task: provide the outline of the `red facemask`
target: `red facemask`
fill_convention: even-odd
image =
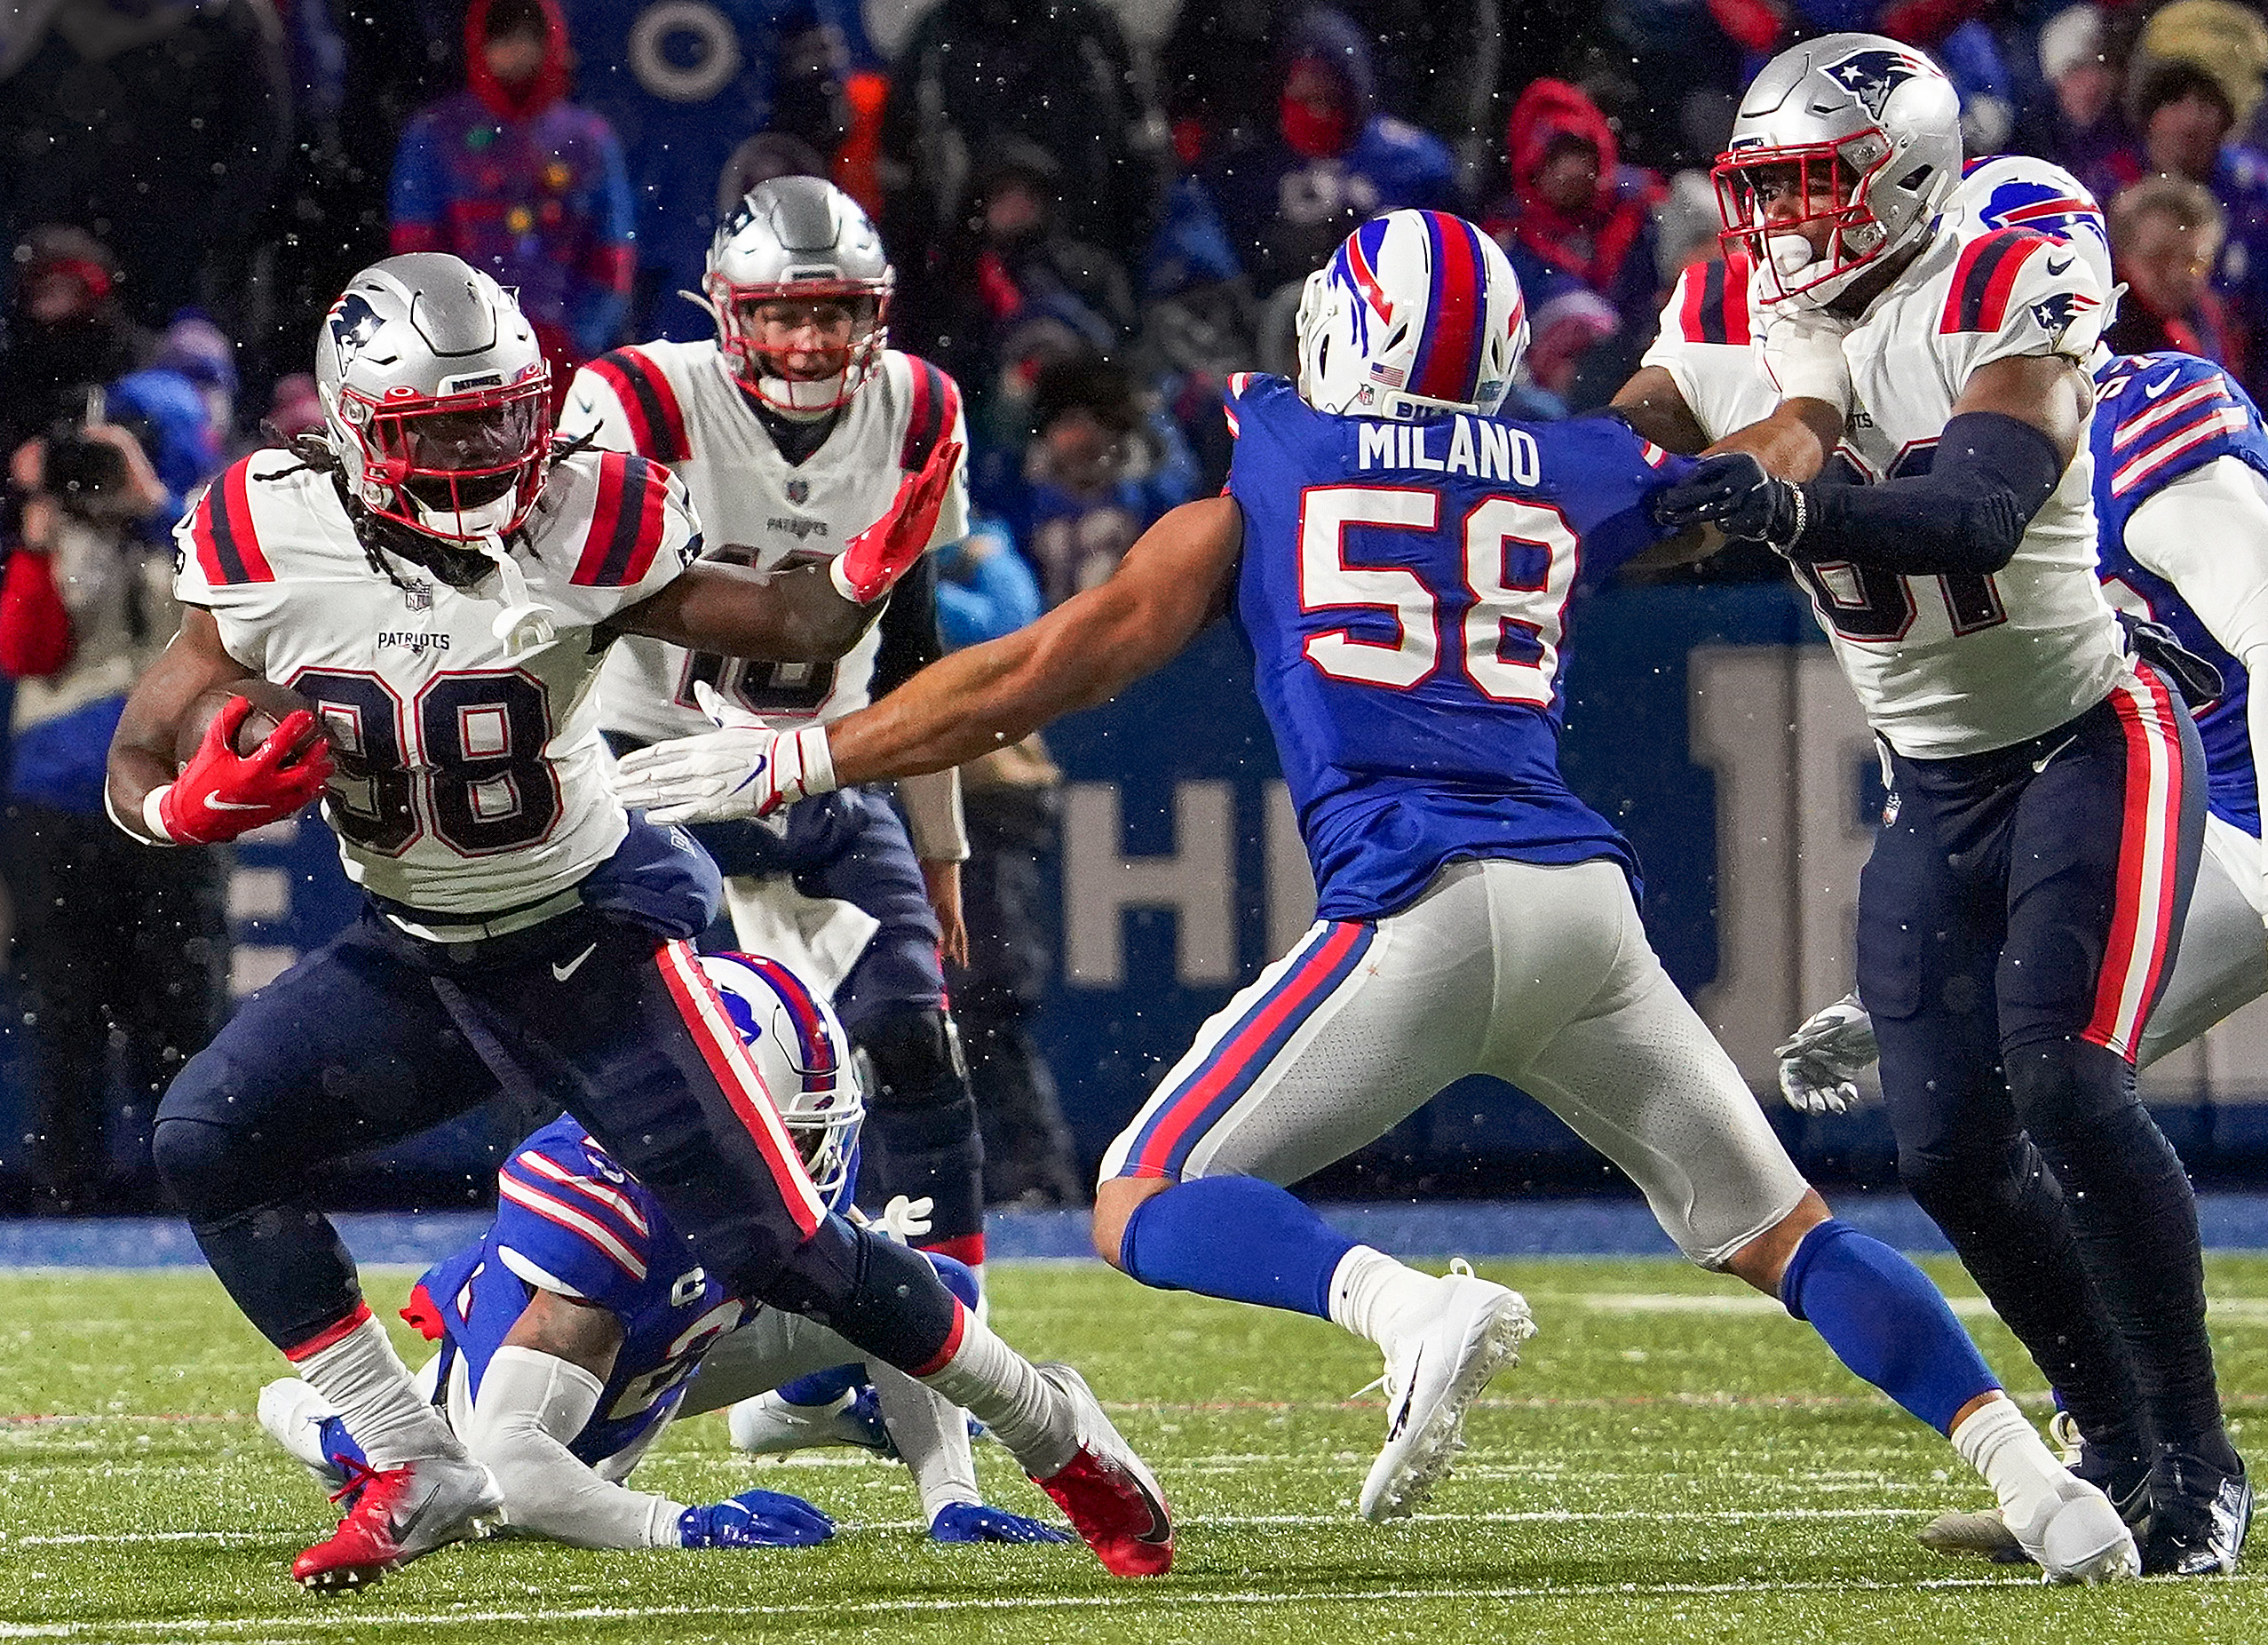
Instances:
[[[1320,111],[1312,104],[1287,94],[1281,99],[1280,129],[1287,143],[1304,159],[1324,159],[1342,154],[1351,145],[1353,122],[1343,106]]]

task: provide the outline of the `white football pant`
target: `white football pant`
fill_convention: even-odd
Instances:
[[[1807,1188],[1734,1065],[1669,978],[1649,944],[1622,868],[1603,859],[1560,867],[1495,859],[1451,863],[1408,910],[1376,921],[1325,921],[1217,1013],[1105,1156],[1100,1175],[1190,1179],[1241,1173],[1289,1184],[1372,1141],[1455,1080],[1476,1072],[1497,1076],[1534,1096],[1639,1185],[1662,1227],[1693,1261],[1715,1268],[1792,1211]]]

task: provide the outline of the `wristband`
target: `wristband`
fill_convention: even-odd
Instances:
[[[799,779],[805,796],[831,791],[837,788],[827,729],[824,726],[810,726],[793,734],[799,766]]]
[[[853,604],[863,605],[868,604],[852,585],[845,569],[844,556],[838,553],[828,561],[828,573],[831,584],[843,599]]]
[[[173,784],[168,782],[153,789],[146,795],[141,812],[143,822],[151,838],[147,843],[173,846],[182,842],[166,823],[163,815],[163,803],[172,791]]]

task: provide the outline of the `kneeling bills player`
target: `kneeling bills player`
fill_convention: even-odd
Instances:
[[[691,1507],[624,1483],[673,1419],[733,1404],[818,1372],[848,1371],[872,1384],[884,1439],[916,1476],[932,1538],[942,1542],[1065,1542],[1067,1532],[983,1503],[976,1484],[964,1414],[883,1361],[868,1362],[835,1331],[802,1316],[732,1298],[687,1252],[661,1204],[568,1117],[534,1132],[500,1171],[496,1220],[480,1241],[424,1274],[404,1315],[442,1347],[417,1375],[417,1387],[497,1481],[508,1530],[590,1548],[803,1546],[832,1535],[829,1517],[797,1497],[761,1490]],[[851,1202],[864,1107],[844,1034],[829,1010],[783,965],[758,957],[721,954],[699,960],[755,1061],[821,1198],[839,1212]],[[262,1389],[258,1417],[268,1433],[343,1498],[369,1473],[366,1459],[334,1410],[310,1385],[293,1377]],[[978,1299],[973,1275],[951,1258],[930,1252],[929,1262],[967,1307]]]
[[[625,799],[675,819],[757,814],[837,784],[951,766],[1113,694],[1173,657],[1206,623],[1233,608],[1257,652],[1256,682],[1291,786],[1319,890],[1320,924],[1217,1014],[1106,1154],[1094,1220],[1098,1252],[1140,1282],[1328,1317],[1384,1349],[1390,1430],[1359,1503],[1372,1520],[1408,1514],[1460,1449],[1463,1414],[1533,1327],[1519,1295],[1468,1275],[1428,1276],[1335,1233],[1283,1188],[1384,1132],[1460,1077],[1487,1071],[1534,1093],[1636,1180],[1683,1252],[1786,1301],[1852,1368],[1943,1434],[1983,1473],[2052,1578],[2087,1581],[2131,1570],[2135,1545],[2105,1498],[2064,1469],[2018,1412],[1926,1276],[1899,1254],[1836,1220],[1796,1172],[1733,1064],[1663,972],[1638,919],[1630,847],[1566,787],[1556,763],[1568,605],[1661,536],[1645,499],[1685,466],[1611,418],[1527,426],[1494,419],[1527,343],[1521,292],[1503,255],[1470,224],[1447,214],[1400,210],[1362,226],[1310,280],[1299,312],[1299,380],[1240,375],[1227,393],[1236,450],[1227,495],[1181,506],[1145,533],[1112,577],[1016,634],[953,655],[863,711],[790,735],[734,727],[629,756],[617,776]]]

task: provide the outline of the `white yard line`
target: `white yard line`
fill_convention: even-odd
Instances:
[[[2015,1574],[1892,1582],[1858,1579],[1697,1583],[1341,1587],[1296,1593],[1261,1591],[1195,1592],[1143,1586],[1099,1594],[888,1600],[785,1605],[602,1606],[519,1609],[451,1609],[389,1612],[360,1608],[338,1613],[336,1623],[313,1624],[305,1638],[337,1628],[433,1628],[453,1625],[502,1624],[551,1626],[575,1621],[609,1622],[720,1617],[779,1620],[805,1618],[834,1625],[852,1617],[981,1612],[1141,1610],[1155,1616],[1179,1608],[1344,1606],[1431,1601],[1590,1601],[1653,1597],[1757,1596],[1787,1593],[1913,1593],[2003,1588],[2045,1593],[2036,1577]],[[271,1616],[244,1618],[0,1624],[0,1640],[67,1639],[105,1635],[224,1637],[294,1625],[290,1621]],[[2216,1580],[2215,1588],[2257,1585],[2260,1578],[2244,1573]]]

